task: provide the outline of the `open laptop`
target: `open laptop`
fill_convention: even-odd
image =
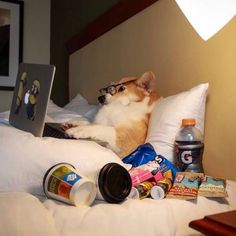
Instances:
[[[10,113],[9,119],[9,123],[13,126],[22,130],[30,132],[34,135],[38,137],[45,136],[51,136],[59,138],[66,138],[64,131],[60,125],[60,124],[53,123],[45,124],[45,118],[48,104],[50,97],[53,82],[55,71],[55,66],[51,65],[21,63],[19,66],[13,98]]]

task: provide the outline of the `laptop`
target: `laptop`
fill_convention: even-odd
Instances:
[[[34,64],[26,63],[21,63],[19,67],[13,97],[11,108],[10,110],[9,123],[13,126],[19,129],[30,132],[37,137],[45,136],[49,136],[61,138],[65,138],[66,136],[63,129],[60,124],[54,123],[45,124],[45,118],[48,104],[50,97],[53,82],[55,71],[55,66],[53,65]]]

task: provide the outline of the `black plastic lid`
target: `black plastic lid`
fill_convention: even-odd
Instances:
[[[108,163],[101,169],[98,178],[98,186],[101,193],[101,194],[106,201],[112,203],[117,203],[121,202],[126,199],[126,198],[129,194],[131,190],[132,186],[131,178],[129,172],[122,166],[116,163]]]

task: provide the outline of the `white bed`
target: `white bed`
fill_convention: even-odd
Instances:
[[[166,97],[159,100],[152,113],[146,141],[152,144],[158,154],[164,155],[169,161],[174,161],[174,138],[180,126],[182,118],[191,117],[196,118],[198,127],[205,135],[205,147],[203,163],[206,173],[214,177],[228,177],[226,186],[228,198],[212,199],[199,196],[196,201],[172,199],[155,200],[148,198],[141,200],[130,199],[118,204],[110,204],[104,201],[96,200],[91,206],[77,207],[46,198],[43,192],[42,182],[45,172],[56,163],[65,162],[72,164],[84,175],[89,177],[108,162],[116,162],[128,168],[113,152],[92,141],[74,140],[61,140],[50,138],[37,138],[30,134],[14,128],[8,124],[8,118],[9,112],[0,113],[0,235],[13,236],[45,235],[70,236],[144,236],[202,235],[188,226],[189,222],[207,215],[236,209],[236,193],[235,162],[232,155],[235,151],[235,125],[233,111],[235,106],[230,96],[235,93],[229,80],[234,76],[225,76],[226,71],[230,71],[228,66],[219,71],[217,63],[210,66],[211,60],[205,59],[205,55],[210,54],[227,61],[224,49],[218,51],[220,44],[228,45],[228,41],[221,43],[224,37],[209,42],[209,47],[197,38],[180,13],[174,1],[166,0],[152,1],[143,1],[156,3],[109,32],[76,52],[72,50],[69,61],[69,88],[71,101],[63,108],[58,107],[51,101],[48,108],[47,121],[64,121],[77,117],[86,117],[92,119],[98,108],[96,105],[91,105],[86,101],[95,102],[98,89],[117,79],[122,75],[129,76],[138,75],[150,69],[157,73],[158,86]],[[205,117],[205,107],[210,88],[210,100],[207,104],[206,120]],[[150,27],[150,22],[155,22],[157,27]],[[226,85],[228,95],[221,89]],[[130,1],[119,1],[125,5]],[[222,85],[221,76],[226,81]],[[225,123],[232,125],[226,128]]]
[[[75,207],[54,200],[46,199],[42,186],[43,177],[47,169],[56,163],[67,162],[74,165],[82,174],[89,176],[107,163],[116,162],[128,168],[113,152],[91,141],[67,140],[62,140],[51,138],[37,138],[29,133],[11,127],[7,122],[9,112],[0,113],[0,149],[1,157],[0,176],[1,180],[0,185],[0,235],[47,235],[70,236],[115,235],[119,236],[133,235],[137,236],[146,235],[201,235],[188,226],[189,222],[196,219],[202,218],[206,215],[236,209],[236,181],[227,180],[227,190],[229,197],[215,200],[199,196],[196,202],[174,199],[154,200],[150,198],[142,200],[130,199],[118,204],[110,204],[104,201],[97,200],[90,206]],[[52,102],[50,102],[47,115],[47,120],[62,121],[92,113],[98,108],[88,104],[79,95],[65,107],[68,109],[58,107]],[[207,84],[202,84],[188,91],[161,100],[152,115],[151,126],[156,118],[157,112],[173,114],[172,104],[180,105],[187,100],[199,96],[206,97]],[[149,141],[158,148],[158,135],[153,139],[153,133],[149,130]],[[83,108],[79,114],[74,111],[75,104]],[[192,112],[198,112],[202,110],[202,106]],[[175,119],[169,119],[170,122],[174,125]],[[163,133],[168,133],[166,128],[162,128]],[[195,103],[193,99],[189,107]],[[186,105],[184,113],[189,109]],[[154,122],[157,127],[159,122]],[[163,152],[169,153],[164,148]],[[205,100],[203,97],[203,106]]]

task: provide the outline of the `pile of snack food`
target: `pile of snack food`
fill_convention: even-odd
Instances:
[[[129,172],[132,180],[132,189],[129,195],[129,198],[143,199],[149,197],[153,198],[153,199],[174,198],[189,200],[193,200],[197,198],[197,196],[214,197],[227,197],[226,182],[223,178],[216,178],[209,176],[203,174],[205,173],[185,172],[180,172],[179,169],[164,157],[160,155],[157,155],[153,152],[152,145],[146,144],[142,147],[136,153],[124,159],[123,161],[132,165],[132,167]],[[142,148],[146,150],[143,151],[144,155],[142,154]]]

